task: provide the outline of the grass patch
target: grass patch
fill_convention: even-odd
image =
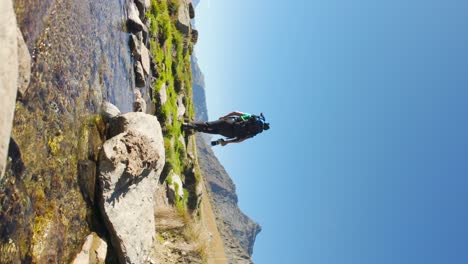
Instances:
[[[171,170],[180,175],[184,170],[184,160],[186,156],[186,152],[185,148],[178,139],[181,135],[185,134],[181,130],[182,120],[178,120],[177,113],[177,99],[179,95],[183,94],[186,111],[184,118],[190,120],[194,118],[194,110],[192,99],[192,77],[190,61],[190,40],[175,28],[177,13],[181,3],[177,0],[152,0],[150,10],[146,13],[146,17],[151,21],[149,29],[150,31],[150,50],[159,73],[153,88],[155,95],[162,89],[166,89],[167,101],[164,103],[159,101],[159,97],[155,96],[152,101],[156,104],[156,116],[162,122],[166,152],[166,161],[168,167],[165,171],[169,172]]]
[[[147,11],[146,16],[150,23],[149,29],[150,33],[150,51],[158,72],[157,78],[154,83],[153,90],[154,97],[153,102],[156,107],[156,115],[163,128],[164,143],[166,154],[166,163],[162,177],[166,176],[166,183],[175,187],[175,197],[174,206],[185,226],[183,234],[187,241],[193,242],[197,247],[197,251],[203,259],[206,259],[206,244],[200,236],[201,230],[192,217],[191,212],[197,205],[196,185],[201,181],[200,170],[196,169],[194,175],[189,173],[193,170],[194,162],[189,160],[187,152],[186,141],[182,142],[179,138],[187,138],[181,128],[183,120],[193,120],[195,115],[193,101],[192,87],[191,54],[193,47],[190,34],[186,36],[176,29],[177,13],[182,3],[178,0],[151,0],[151,8]],[[182,95],[186,111],[184,115],[179,121],[178,114],[177,98]],[[184,178],[184,186],[180,186],[171,176],[172,172]],[[162,103],[159,95],[161,89],[165,89],[166,101]],[[178,196],[179,190],[183,190],[184,196]],[[194,138],[189,138],[191,145],[194,145]]]

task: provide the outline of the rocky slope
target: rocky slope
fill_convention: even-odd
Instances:
[[[206,144],[202,136],[197,136],[197,144],[200,166],[210,189],[217,218],[217,223],[224,241],[226,253],[231,263],[251,263],[250,257],[252,253],[256,236],[261,230],[261,226],[252,220],[241,211],[237,204],[238,199],[236,194],[235,185],[228,174],[218,160],[208,144]]]
[[[196,156],[193,137],[184,135],[180,128],[180,123],[193,117],[191,94],[190,54],[193,49],[189,2],[182,0],[160,1],[138,0],[84,1],[62,0],[58,1],[6,0],[0,3],[0,18],[4,29],[1,34],[0,58],[1,104],[5,119],[1,119],[0,170],[6,170],[0,179],[0,263],[123,263],[157,263],[158,259],[153,259],[157,240],[168,253],[169,248],[157,230],[157,206],[167,206],[189,220],[176,232],[166,232],[170,238],[185,233],[188,223],[195,222],[201,197],[199,176],[195,173]],[[163,83],[167,96],[165,103],[157,100],[154,85]],[[200,241],[199,236],[191,235],[189,239],[180,239],[192,249]],[[202,251],[191,250],[190,261],[202,262]],[[178,174],[179,180],[170,187],[166,176]],[[187,259],[180,249],[181,256],[174,261]],[[164,34],[156,34],[160,28],[164,28]]]
[[[205,89],[205,83],[204,76],[201,70],[198,65],[198,60],[195,53],[191,57],[191,62],[193,81],[193,96],[194,104],[196,115],[197,120],[202,120],[207,121],[208,117],[206,101],[206,97],[204,89]]]
[[[182,263],[201,263],[208,253],[219,256],[224,254],[223,246],[217,243],[216,251],[206,250],[202,241],[222,241],[209,238],[216,228],[213,224],[206,230],[196,228],[198,222],[208,223],[200,213],[203,185],[198,167],[195,138],[181,131],[181,123],[194,118],[193,96],[201,103],[196,111],[206,120],[207,114],[203,90],[203,77],[198,68],[191,69],[190,64],[193,46],[199,36],[189,21],[195,14],[188,0],[120,0],[102,1],[44,0],[7,0],[0,3],[0,13],[4,30],[0,37],[4,45],[0,46],[1,88],[2,112],[7,113],[1,121],[0,170],[6,170],[0,180],[0,263],[149,263],[177,262]],[[248,263],[254,239],[261,228],[238,210],[234,186],[225,172],[219,171],[210,149],[200,143],[199,152],[205,153],[203,170],[207,172],[207,184],[211,189],[220,227],[231,263]],[[172,219],[181,224],[167,227],[165,221]],[[192,95],[192,78],[197,86]],[[168,210],[171,216],[167,220],[163,214]],[[225,263],[214,261],[208,257],[208,263]]]

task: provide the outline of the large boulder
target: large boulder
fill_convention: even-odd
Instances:
[[[0,32],[0,111],[0,125],[0,180],[3,176],[6,163],[14,113],[18,84],[18,58],[17,29],[16,18],[14,13],[12,1],[8,0],[2,0],[0,3],[0,25],[2,25],[2,29]]]
[[[82,247],[82,250],[76,257],[71,264],[104,264],[107,252],[107,243],[103,240],[95,233],[90,233],[92,234],[88,235]]]
[[[159,178],[163,168],[165,160],[164,144],[160,125],[155,116],[139,112],[132,112],[113,118],[109,125],[109,134],[111,138],[104,143],[100,154],[99,167],[100,205],[102,214],[111,238],[112,244],[120,263],[144,263],[152,249],[155,239],[155,194]]]

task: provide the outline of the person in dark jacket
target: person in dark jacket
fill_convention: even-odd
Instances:
[[[217,120],[208,122],[196,121],[182,124],[185,130],[193,130],[198,132],[221,135],[227,138],[226,140],[222,139],[212,142],[212,145],[220,144],[224,146],[231,143],[237,143],[242,142],[249,138],[251,138],[260,133],[270,128],[270,124],[265,122],[265,118],[262,112],[259,116],[237,111],[228,113],[227,115],[221,117]]]

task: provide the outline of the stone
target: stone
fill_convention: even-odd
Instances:
[[[132,34],[131,33],[129,42],[133,57],[135,61],[140,61],[143,70],[146,75],[150,74],[151,64],[150,62],[151,60],[148,48],[143,44],[142,40],[139,39],[136,35]]]
[[[24,96],[29,85],[31,73],[31,57],[29,51],[19,27],[17,27],[17,32],[18,54],[19,73],[18,80],[18,91],[20,96],[22,97]]]
[[[104,264],[107,252],[107,243],[103,240],[94,232],[87,236],[82,248],[81,252],[76,256],[72,263],[73,264]]]
[[[141,39],[136,35],[141,35],[140,32],[136,34],[130,34],[129,41],[129,45],[132,52],[132,55],[135,61],[140,60],[141,56],[141,53],[142,39]]]
[[[108,122],[113,118],[121,114],[120,110],[114,105],[111,103],[107,101],[106,101],[102,103],[101,108],[101,115],[106,123],[107,122]]]
[[[190,19],[194,19],[195,17],[195,10],[193,5],[191,1],[189,4],[189,15]]]
[[[147,26],[145,25],[144,24],[142,31],[142,38],[141,38],[145,46],[149,47],[149,31]]]
[[[144,26],[144,25],[139,16],[139,12],[135,4],[136,3],[131,2],[128,6],[128,21],[127,19],[128,26],[131,32],[138,32],[143,30]]]
[[[146,112],[146,103],[142,96],[140,91],[138,89],[134,89],[135,100],[133,103],[134,112]]]
[[[142,65],[140,61],[137,61],[135,65],[135,85],[138,87],[145,87],[146,85],[145,76],[144,71]]]
[[[186,111],[186,108],[183,102],[184,96],[183,94],[180,94],[177,99],[177,116],[178,120],[181,120],[183,117]]]
[[[177,15],[176,28],[182,33],[187,36],[190,34],[191,28],[191,22],[190,18],[188,5],[186,1],[182,0],[180,4]]]
[[[199,30],[193,29],[191,33],[191,40],[193,44],[196,44],[198,41],[199,34],[198,31]]]
[[[183,199],[184,195],[183,188],[183,184],[181,179],[179,175],[178,175],[172,171],[168,177],[169,181],[168,182],[168,190],[167,188],[168,194],[167,194],[169,201],[174,204],[176,200],[176,196]]]
[[[160,140],[159,133],[162,140],[162,134],[161,130],[160,125],[156,117],[148,114],[137,112],[131,112],[120,115],[112,120],[109,124],[109,132],[110,138],[121,133],[131,130],[137,131],[156,141]],[[160,146],[157,147],[161,147],[164,149],[162,141]]]
[[[146,47],[145,45],[141,45],[141,62],[143,69],[146,75],[150,73],[150,58],[149,51]]]
[[[104,143],[100,154],[99,165],[100,206],[104,221],[107,227],[113,247],[120,263],[144,263],[153,248],[156,236],[155,223],[155,194],[159,178],[165,163],[165,153],[161,127],[156,117],[148,114],[137,112],[131,112],[115,117],[109,125],[110,133],[114,135]]]
[[[18,42],[16,18],[11,0],[2,0],[0,3],[0,25],[2,25],[2,29],[0,35],[0,111],[0,118],[0,180],[3,176],[6,164],[9,144],[15,107],[18,84]]]
[[[152,74],[152,78],[153,77],[157,79],[159,76],[158,68],[153,58],[151,56],[150,58],[150,65]]]
[[[134,0],[136,6],[140,14],[144,14],[142,16],[146,13],[145,12],[149,9],[151,2],[150,4],[150,0]],[[142,18],[143,20],[143,17],[141,17]]]
[[[160,90],[159,91],[159,99],[161,106],[165,104],[167,100],[167,93],[166,88],[167,90],[167,86],[164,82],[161,86]]]

